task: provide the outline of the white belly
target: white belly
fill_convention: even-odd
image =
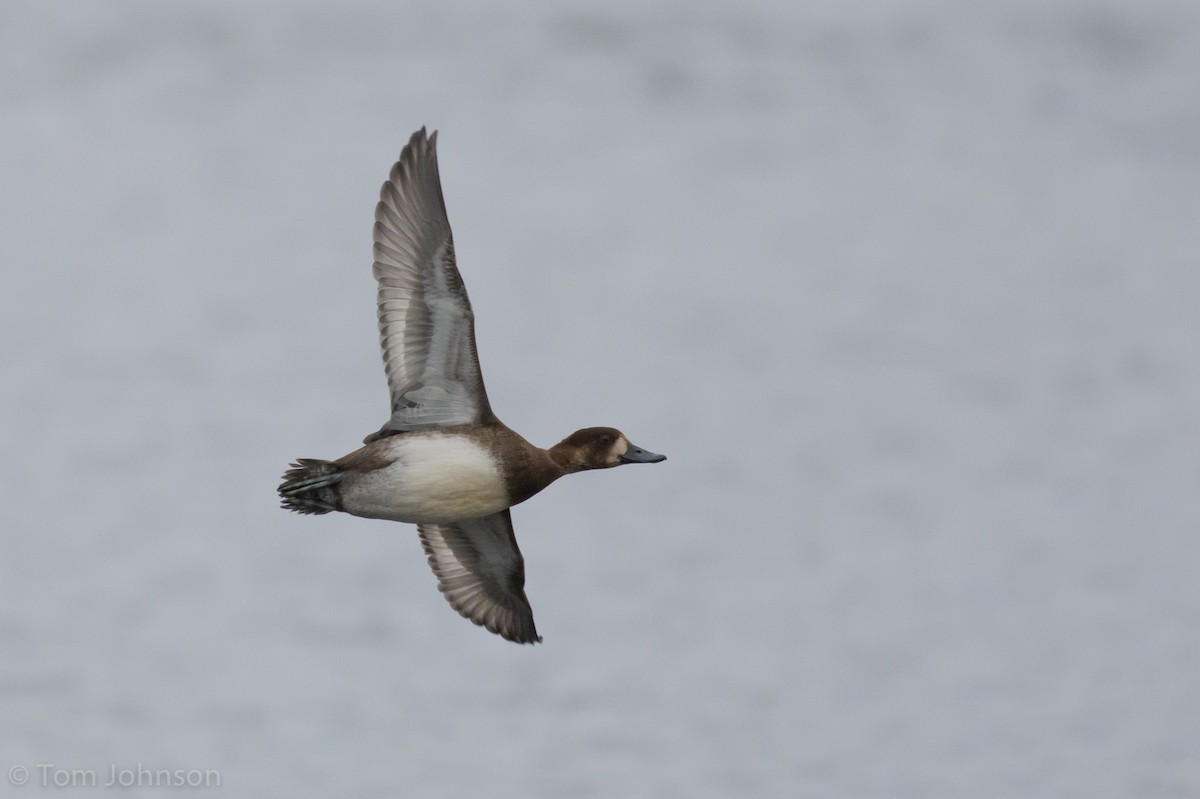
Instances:
[[[502,476],[488,451],[466,438],[449,435],[396,436],[390,454],[396,458],[389,466],[369,472],[348,475],[341,485],[341,497],[344,509],[355,515],[414,523],[442,523],[490,515],[508,506],[508,497]]]

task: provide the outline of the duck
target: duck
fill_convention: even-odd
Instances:
[[[375,211],[373,274],[377,283],[376,306],[382,358],[391,399],[391,415],[378,430],[366,436],[361,447],[335,460],[300,458],[291,463],[277,489],[283,508],[303,515],[338,513],[414,524],[441,594],[462,617],[510,641],[524,645],[541,642],[526,593],[524,561],[515,537],[510,510],[566,475],[626,465],[663,462],[667,457],[636,446],[618,429],[606,426],[581,428],[547,449],[537,447],[499,420],[489,404],[478,359],[472,307],[457,264],[438,168],[436,131],[428,135],[424,126],[412,135],[382,186]]]

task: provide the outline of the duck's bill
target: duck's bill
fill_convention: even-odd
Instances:
[[[666,460],[666,456],[661,454],[654,453],[631,444],[629,444],[628,448],[624,454],[619,457],[622,463],[658,463]]]

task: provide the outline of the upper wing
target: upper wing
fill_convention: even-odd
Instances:
[[[436,132],[428,138],[423,127],[413,135],[381,188],[374,229],[374,275],[378,283],[377,307],[382,353],[391,395],[392,416],[382,429],[367,438],[368,442],[395,432],[428,427],[485,422],[494,419],[487,399],[476,352],[473,311],[455,261],[453,244],[442,193],[436,157]]]
[[[524,592],[524,564],[513,533],[510,513],[507,509],[485,517],[448,524],[418,524],[419,535],[441,590],[453,608],[466,618],[507,639],[519,643],[541,642],[534,624],[532,611]]]

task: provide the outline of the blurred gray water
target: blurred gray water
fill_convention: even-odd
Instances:
[[[146,2],[0,5],[0,327],[5,458],[0,463],[0,794],[9,795],[12,765],[30,770],[20,796],[52,795],[57,770],[194,769],[219,771],[221,786],[192,794],[267,797],[1192,797],[1200,795],[1200,313],[1200,10],[1190,2],[553,3],[468,7],[382,2]],[[302,518],[278,510],[273,486],[289,458],[341,456],[384,420],[387,399],[375,341],[369,231],[376,190],[409,134],[422,123],[438,129],[443,182],[492,402],[505,422],[546,446],[581,425],[613,424],[669,462],[567,479],[513,513],[544,646],[517,648],[461,620],[443,603],[411,526],[336,517]]]

